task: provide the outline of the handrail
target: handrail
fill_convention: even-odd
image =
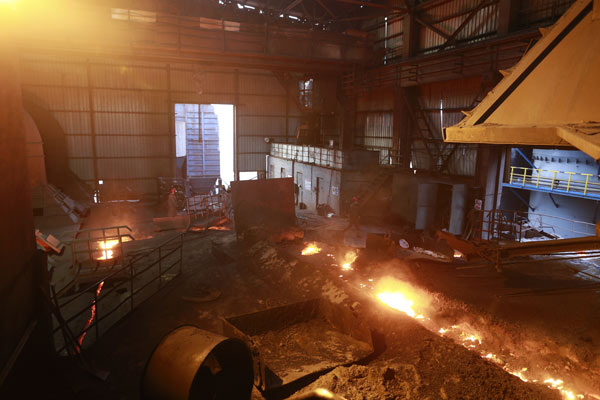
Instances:
[[[579,235],[586,236],[595,235],[595,224],[589,222],[579,221],[557,216],[516,210],[486,210],[476,212],[473,222],[473,231],[476,233],[475,238],[479,240],[493,240],[498,239],[503,235],[507,233],[512,236],[515,240],[520,241],[523,239],[524,226],[526,224],[541,230],[549,228],[555,233],[558,231],[564,231]],[[570,224],[570,228],[565,226],[560,226],[544,222],[544,220],[558,220]]]
[[[150,251],[129,261],[121,267],[113,270],[105,276],[97,280],[65,301],[61,303],[57,294],[56,303],[60,309],[67,326],[74,322],[92,307],[92,316],[84,328],[80,330],[75,328],[77,338],[82,338],[91,328],[96,330],[96,340],[100,334],[99,322],[116,312],[124,304],[130,301],[131,305],[129,311],[110,323],[109,327],[115,324],[122,318],[129,314],[135,308],[134,297],[154,282],[159,281],[158,289],[162,288],[165,274],[179,263],[179,268],[175,276],[179,276],[182,271],[183,247],[183,234],[169,239]],[[129,287],[129,294],[120,300],[117,305],[101,316],[98,315],[99,304],[111,294],[121,287]],[[68,316],[64,315],[67,306],[93,291],[94,295],[93,301],[80,309],[73,310]],[[142,282],[142,287],[135,287],[134,280],[154,267],[158,268],[157,275],[146,281]],[[105,281],[120,277],[128,277],[125,282],[118,283],[105,291],[100,291]],[[135,265],[144,259],[151,259],[148,265],[144,265],[141,269],[137,269]],[[55,351],[59,354],[68,349],[68,345],[65,343]],[[54,327],[52,333],[53,337],[61,331],[61,325]],[[175,259],[171,257],[171,262],[165,260],[177,252]],[[166,262],[166,269],[162,268]],[[151,256],[157,256],[156,260]]]
[[[552,191],[556,190],[562,192],[582,194],[585,196],[589,194],[593,194],[600,195],[600,183],[596,182],[590,182],[590,177],[600,178],[598,175],[568,171],[544,170],[546,169],[510,166],[509,185],[516,186],[542,188]],[[557,180],[557,174],[561,174],[567,175],[567,179],[562,179],[559,175]],[[582,176],[581,180],[575,179]]]

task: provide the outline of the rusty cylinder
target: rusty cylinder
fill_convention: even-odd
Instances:
[[[172,331],[164,337],[155,349],[146,365],[142,378],[141,391],[141,399],[146,400],[243,399],[250,399],[253,382],[253,364],[251,352],[245,343],[239,339],[227,338],[187,324]]]

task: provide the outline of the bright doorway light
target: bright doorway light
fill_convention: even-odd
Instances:
[[[230,186],[230,182],[234,180],[234,106],[230,104],[212,104],[214,111],[218,118],[219,134],[220,168],[220,175],[223,182],[226,186]]]
[[[256,180],[258,177],[258,173],[255,171],[250,171],[248,172],[241,172],[239,173],[240,177],[240,180]]]

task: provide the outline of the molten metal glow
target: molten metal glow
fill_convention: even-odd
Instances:
[[[457,250],[454,250],[453,258],[458,259],[465,258],[464,254],[461,252]]]
[[[403,293],[397,292],[383,292],[377,294],[378,299],[387,305],[397,310],[401,311],[414,318],[416,317],[416,312],[412,308],[415,303],[411,300],[406,298]]]
[[[429,295],[414,288],[408,284],[390,277],[385,277],[378,282],[375,288],[376,297],[387,306],[403,312],[415,319],[430,319],[418,314],[415,308],[426,311],[429,307]],[[440,335],[450,337],[470,350],[479,352],[482,357],[500,365],[502,369],[525,382],[539,382],[532,377],[527,368],[512,368],[495,354],[484,351],[483,340],[481,335],[466,323],[460,324],[441,328],[437,331]],[[563,380],[559,379],[549,378],[542,382],[548,387],[560,392],[564,399],[569,400],[584,399],[585,395],[576,393],[565,388]],[[593,394],[587,394],[592,398],[600,399],[600,397]],[[366,285],[360,284],[363,289]]]
[[[358,256],[356,252],[352,251],[350,251],[346,253],[342,266],[341,265],[342,270],[348,271],[354,269],[352,265]]]
[[[313,392],[324,398],[330,399],[334,399],[335,396],[329,390],[322,388],[318,388]]]
[[[421,308],[425,308],[428,303],[424,295],[421,294],[409,284],[390,277],[387,277],[380,280],[376,286],[376,297],[382,302],[388,306],[404,313],[413,318],[420,319],[424,319],[424,316],[419,314],[413,307],[417,302]]]
[[[211,226],[207,228],[209,229],[207,230],[213,230],[226,231],[230,231],[231,229],[231,228],[224,226]]]
[[[102,250],[102,256],[97,259],[99,260],[103,260],[112,259],[114,256],[112,248],[118,244],[120,240],[107,240],[105,241],[100,241],[99,243]]]
[[[314,243],[310,243],[302,250],[301,254],[304,255],[312,255],[317,254],[321,252],[321,248],[320,248]]]
[[[87,333],[87,331],[91,325],[96,315],[96,301],[97,300],[95,300],[92,305],[90,311],[91,311],[91,315],[89,319],[87,320],[85,325],[78,339],[79,347],[81,347],[83,341]],[[99,296],[105,281],[101,281],[98,286],[96,290],[96,299],[97,299]]]

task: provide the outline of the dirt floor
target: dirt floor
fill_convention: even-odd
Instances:
[[[491,267],[460,269],[469,265],[442,263],[424,259],[407,261],[391,258],[388,252],[369,253],[369,249],[353,249],[344,245],[346,220],[299,214],[299,224],[306,232],[304,240],[271,244],[258,229],[237,240],[234,231],[192,232],[185,234],[183,275],[173,280],[111,329],[91,347],[89,354],[97,366],[110,372],[108,380],[87,385],[71,383],[72,398],[101,399],[137,399],[144,365],[163,336],[178,326],[191,324],[215,333],[223,333],[221,318],[255,312],[321,296],[350,310],[372,329],[376,355],[359,365],[340,366],[327,373],[277,391],[253,394],[253,398],[282,399],[311,388],[324,387],[349,399],[552,399],[569,398],[568,390],[594,400],[593,393],[600,393],[599,323],[600,310],[597,292],[537,296],[513,294],[534,288],[561,287],[575,279],[572,272],[565,272],[566,265],[534,263],[512,266],[500,275]],[[415,300],[413,317],[393,309],[377,299],[383,277],[393,277],[408,287]],[[312,240],[322,248],[319,254],[303,257],[300,250]],[[565,380],[554,384],[543,381],[551,378]],[[358,256],[347,270],[342,265]],[[270,338],[283,344],[287,338]],[[285,343],[281,348],[280,358],[286,352]],[[325,329],[320,329],[324,339],[328,337]]]

